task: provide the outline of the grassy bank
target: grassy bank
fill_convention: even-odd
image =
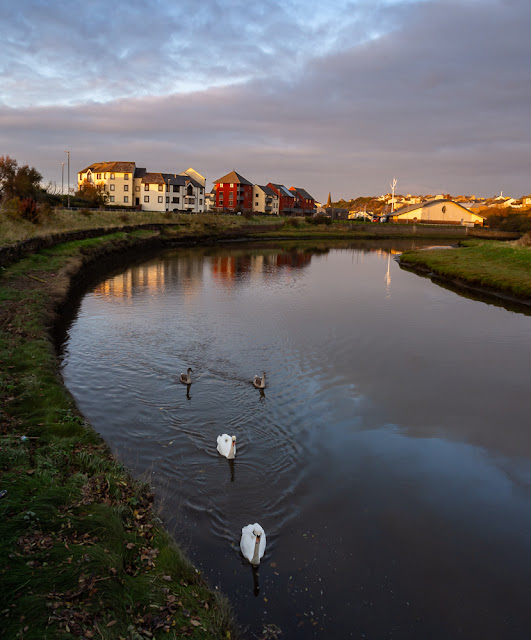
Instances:
[[[1,573],[0,610],[2,637],[28,639],[79,638],[128,639],[193,637],[226,640],[235,636],[228,604],[211,591],[165,531],[157,515],[154,498],[148,485],[132,479],[127,470],[115,459],[103,441],[78,413],[72,398],[61,382],[50,334],[56,313],[68,296],[72,278],[86,266],[101,260],[111,252],[124,252],[157,238],[158,232],[122,233],[63,244],[32,254],[2,270],[0,284],[0,488],[6,494],[0,499]]]
[[[453,249],[418,251],[405,251],[401,257],[401,264],[430,271],[438,275],[458,283],[512,297],[525,302],[531,302],[531,247],[524,241],[509,242],[485,241],[465,241],[460,247]]]
[[[0,213],[0,244],[4,245],[21,241],[36,237],[51,235],[74,231],[94,229],[113,230],[125,227],[152,224],[166,224],[179,225],[191,232],[199,230],[206,225],[211,225],[224,230],[235,229],[252,224],[260,225],[278,222],[278,220],[265,217],[248,220],[242,216],[234,216],[207,214],[196,214],[190,215],[167,212],[162,213],[137,211],[126,212],[106,211],[72,211],[57,209],[54,213],[37,225],[20,218],[14,218]]]

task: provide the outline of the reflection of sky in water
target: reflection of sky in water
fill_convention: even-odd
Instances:
[[[139,471],[149,469],[171,512],[170,524],[187,537],[194,560],[231,596],[244,623],[278,620],[289,637],[388,637],[448,638],[464,628],[464,637],[519,638],[529,609],[523,599],[531,574],[531,554],[528,543],[531,526],[531,437],[528,432],[529,317],[463,298],[399,268],[386,252],[340,251],[307,255],[266,253],[240,249],[175,252],[110,280],[84,299],[65,351],[65,380],[88,418],[127,462]],[[263,520],[269,538],[265,564],[260,569],[260,593],[268,598],[268,613],[252,593],[252,575],[237,560],[237,533],[247,521]],[[215,441],[220,432],[237,433],[239,454],[232,469],[215,453]],[[293,612],[313,609],[319,624],[299,626]],[[189,396],[177,378],[189,365],[195,370]],[[266,370],[269,385],[262,397],[249,381]]]

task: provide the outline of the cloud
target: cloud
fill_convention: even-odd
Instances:
[[[49,83],[54,91],[77,88],[82,99],[68,103],[41,90],[43,105],[10,107],[6,97],[0,109],[0,144],[3,152],[37,167],[48,179],[59,180],[65,149],[70,149],[73,172],[97,160],[133,160],[151,170],[180,171],[191,165],[212,181],[234,168],[254,183],[276,181],[303,186],[321,201],[331,192],[334,198],[384,193],[396,174],[399,193],[511,193],[517,197],[531,191],[528,171],[531,148],[528,108],[531,101],[530,41],[531,5],[525,0],[436,0],[420,2],[340,2],[341,14],[324,10],[322,4],[306,2],[248,4],[207,0],[200,13],[192,2],[179,2],[170,14],[158,3],[141,33],[131,27],[146,16],[145,3],[138,0],[129,5],[96,2],[79,10],[99,14],[107,6],[107,14],[86,20],[86,41],[67,78],[59,74],[56,60],[74,45],[71,40],[43,59],[52,71]],[[47,39],[57,37],[60,21],[49,15],[39,41],[17,63],[27,67]],[[4,74],[22,96],[40,93],[37,84],[16,65],[11,76],[4,65]],[[192,91],[179,87],[179,70],[202,82],[205,89]],[[7,45],[11,53],[28,23],[10,13],[16,35]],[[132,35],[122,34],[116,25],[121,13],[128,13],[121,25]],[[14,90],[4,84],[3,95]]]

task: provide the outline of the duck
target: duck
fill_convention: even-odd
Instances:
[[[224,456],[228,459],[234,459],[236,455],[236,437],[234,434],[232,437],[227,434],[223,434],[217,437],[217,449],[220,454]]]
[[[264,372],[262,377],[257,376],[256,374],[253,380],[253,384],[256,388],[263,389],[265,388],[266,378],[266,373]]]
[[[266,535],[264,529],[257,523],[250,524],[242,528],[242,534],[240,544],[240,548],[243,555],[254,567],[258,566],[264,554],[266,546]]]
[[[180,382],[187,385],[191,384],[192,380],[191,379],[190,373],[194,371],[189,367],[186,374],[181,372],[180,377]]]

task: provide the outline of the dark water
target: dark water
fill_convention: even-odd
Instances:
[[[395,243],[313,250],[247,247],[171,251],[109,277],[85,297],[67,336],[63,355],[64,377],[86,417],[136,473],[148,472],[164,503],[166,523],[213,586],[229,595],[249,638],[259,637],[265,624],[277,624],[286,638],[511,639],[531,638],[531,317],[457,295],[399,267],[390,252],[401,248]],[[259,593],[249,564],[240,559],[239,544],[241,527],[256,521],[267,531],[267,549],[258,573]],[[216,438],[220,433],[237,434],[238,452],[233,464],[216,453]],[[263,395],[250,384],[254,375],[267,371],[268,386]],[[179,383],[179,374],[190,365],[194,371],[190,390]]]

